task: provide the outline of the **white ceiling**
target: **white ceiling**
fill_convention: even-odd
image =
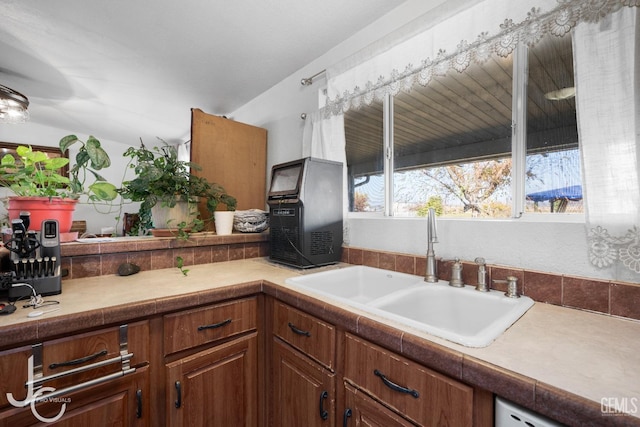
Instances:
[[[168,141],[183,140],[189,135],[191,108],[200,108],[205,112],[222,115],[230,113],[320,56],[406,0],[114,0],[102,1],[70,0],[3,0],[0,4],[0,83],[25,94],[30,100],[31,121],[85,135],[136,145],[141,137],[147,141],[158,136]]]

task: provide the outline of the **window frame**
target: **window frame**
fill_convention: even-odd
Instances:
[[[520,42],[513,51],[512,137],[511,142],[512,169],[511,173],[512,185],[512,214],[510,218],[493,218],[467,219],[471,221],[515,221],[535,222],[586,223],[585,213],[555,213],[551,216],[525,212],[525,183],[527,148],[527,111],[526,107],[527,99],[528,69],[528,46]],[[384,197],[385,205],[383,211],[373,212],[347,212],[348,218],[361,218],[384,217],[406,219],[393,213],[394,188],[393,184],[394,166],[393,115],[393,96],[387,93],[383,100],[383,145]]]

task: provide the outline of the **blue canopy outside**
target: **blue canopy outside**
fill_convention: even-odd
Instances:
[[[582,189],[581,185],[573,185],[575,186],[570,186],[556,189],[548,190],[527,194],[526,198],[535,202],[545,201],[549,200],[552,201],[560,199],[564,199],[568,200],[577,201],[582,199]]]

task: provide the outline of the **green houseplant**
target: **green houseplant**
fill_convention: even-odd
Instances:
[[[228,194],[221,185],[209,182],[203,178],[195,175],[190,171],[202,169],[196,164],[178,159],[177,150],[163,141],[163,146],[148,148],[141,142],[140,148],[130,147],[123,155],[130,158],[129,167],[134,169],[135,176],[132,180],[124,181],[122,186],[118,191],[123,198],[140,202],[138,227],[134,227],[134,233],[155,228],[176,228],[180,231],[188,229],[192,232],[202,231],[206,221],[210,221],[219,204],[225,204],[228,210],[234,211],[236,207],[236,199]],[[195,212],[192,219],[171,224],[155,224],[152,215],[152,209],[157,206],[171,208],[182,202],[188,203],[194,211],[197,202],[204,199],[209,218],[198,218]]]
[[[20,211],[30,211],[31,217],[32,229],[38,230],[43,219],[58,219],[60,226],[60,232],[68,232],[71,226],[71,217],[76,204],[81,196],[85,195],[89,201],[93,202],[114,200],[118,196],[117,188],[102,177],[97,171],[110,166],[110,158],[97,139],[91,135],[86,142],[80,140],[74,135],[69,135],[62,138],[59,143],[60,153],[66,153],[67,149],[77,143],[80,145],[73,167],[69,170],[69,176],[61,176],[61,169],[69,164],[69,159],[65,157],[51,157],[45,152],[33,150],[31,146],[17,146],[15,155],[7,154],[0,159],[0,184],[10,189],[16,195],[7,197],[7,208],[10,220],[18,217]],[[64,212],[63,216],[57,217],[57,210]],[[90,177],[94,177],[91,184],[87,182]]]

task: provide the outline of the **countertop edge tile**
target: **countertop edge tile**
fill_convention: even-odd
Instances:
[[[9,347],[18,343],[22,343],[37,339],[38,333],[38,323],[35,319],[30,322],[26,322],[22,324],[14,325],[2,329],[0,335],[0,348]]]
[[[257,280],[229,286],[198,292],[198,305],[204,305],[230,299],[243,297],[255,294],[262,291],[262,280]]]
[[[459,352],[440,345],[418,336],[408,333],[404,333],[402,339],[402,354],[437,371],[445,374],[453,378],[462,380],[463,375],[463,354]]]
[[[105,326],[104,317],[104,309],[95,309],[87,311],[70,314],[63,316],[48,318],[39,318],[37,321],[37,340],[44,340],[56,336],[65,334],[74,333],[80,329],[89,329]]]
[[[105,325],[116,323],[129,323],[137,319],[151,316],[156,314],[156,303],[155,299],[150,301],[143,301],[135,303],[130,303],[103,310],[104,322]]]
[[[499,395],[506,399],[518,404],[533,408],[535,404],[535,394],[536,380],[501,367],[463,354],[462,367],[462,380],[468,383],[473,384]]]
[[[559,421],[568,425],[591,426],[640,426],[640,419],[632,416],[607,414],[603,413],[601,404],[543,383],[537,383],[536,387],[535,404],[533,410],[544,414],[548,414]]]

